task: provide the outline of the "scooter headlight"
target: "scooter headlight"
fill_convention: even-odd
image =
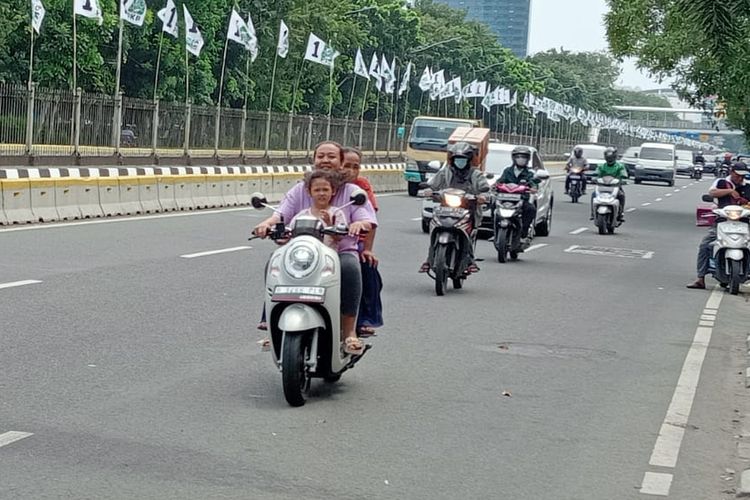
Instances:
[[[726,209],[725,212],[727,216],[728,219],[735,221],[740,219],[743,211],[742,209]]]
[[[499,211],[500,216],[504,218],[510,218],[514,216],[516,211],[514,209],[500,208]]]
[[[293,277],[299,279],[308,276],[315,268],[319,259],[318,251],[314,247],[304,244],[299,244],[294,246],[287,251],[284,266],[286,272]]]
[[[453,208],[460,208],[462,205],[462,197],[456,195],[450,194],[445,194],[444,199],[447,206]]]

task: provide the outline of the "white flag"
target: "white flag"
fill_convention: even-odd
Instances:
[[[382,88],[382,78],[380,74],[380,68],[378,62],[378,58],[376,53],[373,53],[371,63],[369,69],[369,73],[375,80],[375,85],[379,92]]]
[[[198,58],[204,45],[204,41],[201,33],[185,5],[183,3],[183,8],[185,21],[186,31],[185,37],[187,50]]]
[[[420,79],[419,84],[419,88],[424,92],[429,90],[432,88],[433,80],[433,76],[429,67],[425,67],[424,71]]]
[[[176,38],[178,37],[179,33],[177,14],[177,9],[173,0],[167,0],[167,5],[156,14],[163,23],[162,31]]]
[[[280,23],[279,33],[279,37],[277,47],[277,53],[279,57],[286,58],[289,50],[289,29],[282,19]]]
[[[142,26],[145,19],[146,11],[147,9],[145,0],[120,0],[120,18],[128,22],[137,26]]]
[[[356,55],[355,60],[354,73],[357,75],[369,80],[369,76],[368,69],[364,60],[360,49],[358,49]]]
[[[461,79],[460,77],[456,77],[455,82],[456,80],[455,86],[455,90],[454,97],[456,104],[460,103],[462,100],[463,96],[461,83]]]
[[[98,0],[74,0],[74,11],[76,15],[79,15],[84,17],[96,19],[101,26],[103,22],[102,12],[98,2]]]
[[[41,0],[32,0],[32,18],[31,20],[33,28],[37,34],[40,34],[41,26],[46,13],[46,11],[43,5]]]
[[[444,73],[444,70],[440,70],[433,74],[433,81],[431,90],[430,95],[430,99],[434,101],[439,98],[443,90],[446,85]]]
[[[246,47],[249,50],[251,35],[248,26],[235,9],[232,9],[227,35],[228,39]]]
[[[406,69],[400,85],[398,93],[399,97],[405,92],[406,92],[408,88],[410,83],[412,63],[409,62]]]
[[[250,39],[246,45],[246,49],[250,52],[251,56],[251,62],[255,62],[259,54],[258,40],[255,28],[251,18],[250,14],[248,14],[247,27],[250,34]]]
[[[396,72],[395,74],[396,66],[396,60],[394,56],[389,67],[388,76],[385,86],[386,93],[391,94],[395,93],[395,86],[397,81]]]
[[[310,33],[306,50],[305,59],[314,62],[327,66],[333,69],[335,58],[340,54],[329,46],[318,37],[312,33]]]
[[[493,93],[487,93],[481,102],[481,104],[488,112],[491,110],[493,95]]]
[[[514,92],[508,103],[508,107],[512,107],[516,105],[517,104],[518,96],[518,91]]]

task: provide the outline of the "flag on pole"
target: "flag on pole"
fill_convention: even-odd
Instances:
[[[335,59],[340,54],[314,34],[310,33],[306,50],[305,59],[320,64],[333,68]]]
[[[518,100],[518,91],[514,92],[508,103],[508,107],[512,107],[516,105]]]
[[[434,101],[440,98],[441,93],[446,85],[445,79],[444,70],[440,70],[434,74],[433,73],[432,85],[430,93],[430,99]]]
[[[249,49],[251,35],[248,26],[235,9],[232,9],[227,34],[227,38]]]
[[[411,74],[412,63],[410,61],[407,65],[405,72],[400,85],[398,94],[400,98],[402,94],[407,91],[410,82]]]
[[[355,60],[354,73],[357,75],[369,80],[370,76],[369,75],[368,69],[363,57],[362,53],[360,49],[358,49],[356,55]]]
[[[281,20],[280,24],[278,44],[277,45],[277,53],[279,57],[286,58],[289,50],[289,29],[283,20]]]
[[[167,0],[167,5],[157,13],[157,17],[163,22],[162,31],[176,38],[178,37],[179,33],[177,18],[177,9],[173,0]]]
[[[380,68],[378,62],[378,58],[376,53],[373,54],[369,69],[369,73],[375,80],[375,85],[379,92],[382,87],[382,78],[380,72]]]
[[[120,18],[128,22],[137,26],[142,26],[145,19],[146,11],[147,9],[145,0],[120,0]]]
[[[493,98],[493,93],[491,92],[486,94],[481,102],[482,107],[488,112],[491,110]]]
[[[98,0],[74,0],[74,10],[75,14],[84,17],[95,19],[97,20],[99,25],[103,24],[102,12],[98,2]]]
[[[385,88],[387,94],[393,94],[395,91],[395,87],[397,79],[395,72],[396,68],[396,58],[394,57],[388,69],[388,80],[386,81]]]
[[[249,13],[246,25],[250,36],[250,37],[245,47],[250,52],[251,56],[251,62],[254,62],[257,58],[259,54],[258,40],[255,28]]]
[[[185,38],[187,50],[198,58],[204,45],[204,41],[201,33],[185,5],[183,3],[183,7],[186,30]]]
[[[457,76],[455,80],[456,82],[454,87],[455,91],[453,96],[456,104],[460,103],[462,101],[463,95],[462,89],[461,78]]]
[[[41,0],[32,0],[32,18],[31,20],[32,26],[37,35],[40,34],[42,23],[46,13],[46,11]]]
[[[429,67],[425,67],[425,68],[419,82],[419,87],[424,93],[432,88],[433,80],[433,76],[431,71]]]

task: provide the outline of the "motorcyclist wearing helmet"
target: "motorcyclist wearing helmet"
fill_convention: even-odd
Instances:
[[[627,170],[623,164],[617,161],[617,149],[613,147],[607,147],[604,152],[605,163],[600,165],[597,169],[596,174],[597,178],[610,177],[614,177],[621,180],[629,178]],[[624,222],[625,194],[621,186],[618,192],[618,199],[620,203],[620,208],[617,221]],[[591,213],[590,220],[594,220],[593,203],[595,192],[593,192],[591,200]]]
[[[694,160],[694,164],[700,164],[705,165],[705,157],[703,156],[703,152],[701,149],[695,156]]]
[[[505,169],[497,182],[501,184],[519,184],[524,183],[528,185],[532,194],[536,194],[539,183],[530,167],[531,161],[531,150],[525,146],[516,146],[511,153],[513,164]],[[522,214],[522,237],[528,239],[530,227],[536,216],[536,207],[527,199],[523,201]]]
[[[478,152],[476,147],[466,142],[459,142],[449,146],[448,151],[448,160],[432,179],[427,182],[428,186],[424,193],[425,196],[430,196],[432,192],[452,188],[463,190],[467,193],[477,196],[477,208],[473,218],[475,227],[482,219],[482,205],[488,202],[488,198],[482,193],[487,193],[490,189],[486,177],[476,168],[471,167]],[[469,247],[471,263],[467,268],[469,273],[473,273],[479,271],[474,259],[473,246]],[[430,267],[426,260],[420,268],[419,273],[429,272]]]
[[[565,168],[565,172],[569,172],[571,168],[576,167],[582,168],[583,173],[588,169],[588,161],[583,155],[583,150],[580,146],[576,146],[573,151],[573,154],[568,161]],[[566,175],[565,184],[565,194],[569,194],[570,178]],[[585,175],[582,175],[582,193],[586,193],[586,179]]]

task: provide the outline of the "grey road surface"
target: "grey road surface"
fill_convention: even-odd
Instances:
[[[298,498],[425,499],[486,498],[531,499],[624,499],[653,497],[641,490],[645,476],[657,481],[648,488],[674,499],[733,498],[734,478],[726,471],[740,468],[734,443],[743,421],[743,377],[748,295],[722,297],[707,347],[693,341],[712,292],[688,291],[683,285],[693,277],[696,246],[704,230],[694,226],[694,206],[710,181],[679,180],[676,187],[628,185],[628,206],[636,208],[615,236],[598,236],[588,219],[588,205],[569,203],[558,178],[552,236],[535,240],[540,246],[513,263],[497,264],[489,241],[478,242],[481,272],[467,280],[464,289],[436,298],[431,280],[416,272],[427,251],[427,238],[419,230],[419,202],[404,195],[382,197],[377,249],[382,260],[386,320],[365,360],[333,386],[315,382],[307,405],[294,409],[284,402],[278,371],[257,344],[263,264],[274,247],[268,242],[246,242],[250,228],[263,214],[249,210],[0,230],[0,499],[294,499]],[[673,467],[649,463],[672,401],[684,402],[696,373],[701,376],[690,405],[667,426],[682,437],[659,446],[678,457]],[[705,354],[701,367],[685,362],[696,352]]]

